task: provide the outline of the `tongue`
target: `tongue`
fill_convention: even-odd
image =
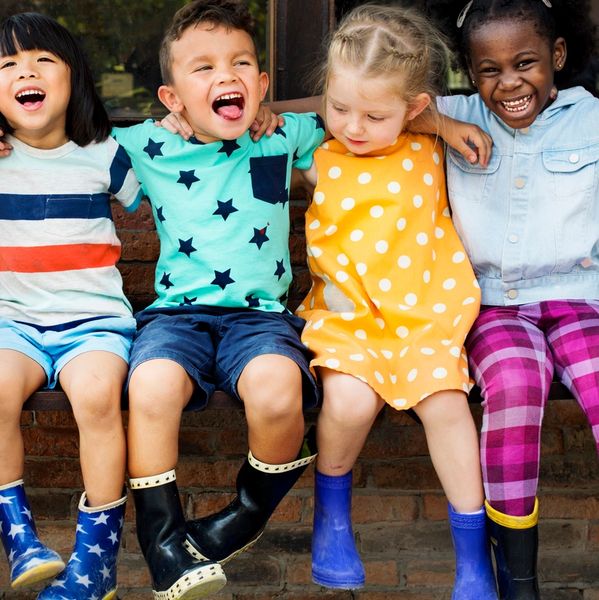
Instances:
[[[240,118],[242,114],[242,110],[239,106],[231,104],[232,105],[227,105],[219,107],[216,112],[222,117],[226,119],[232,120]]]

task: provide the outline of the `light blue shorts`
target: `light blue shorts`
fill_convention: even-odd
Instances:
[[[55,387],[61,370],[69,361],[81,354],[91,351],[105,351],[115,354],[128,363],[130,347],[136,328],[136,320],[132,317],[104,317],[88,320],[72,322],[50,327],[41,327],[14,321],[0,317],[0,348],[21,352],[38,363],[45,371],[47,378],[47,388],[51,389]]]

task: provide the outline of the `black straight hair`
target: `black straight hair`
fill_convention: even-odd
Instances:
[[[10,56],[22,51],[40,50],[51,52],[67,64],[70,70],[71,91],[66,118],[66,136],[80,146],[84,146],[94,141],[99,142],[104,140],[109,136],[111,128],[109,119],[103,104],[96,90],[92,72],[82,48],[70,32],[51,17],[37,13],[29,12],[12,15],[6,18],[0,26],[0,56]],[[13,132],[4,116],[0,113],[0,126],[7,133]]]

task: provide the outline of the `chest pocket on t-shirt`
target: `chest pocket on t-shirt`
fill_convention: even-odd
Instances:
[[[448,150],[447,175],[448,190],[450,203],[464,202],[473,203],[480,203],[486,199],[490,192],[490,175],[493,175],[499,167],[502,158],[494,152],[491,157],[487,167],[483,167],[477,163],[473,164],[465,160],[462,155],[450,147]]]
[[[256,199],[272,204],[276,204],[280,203],[284,204],[288,201],[287,174],[288,154],[263,157],[254,157],[250,158],[250,171],[253,194]]]
[[[45,231],[58,237],[66,238],[79,236],[87,234],[92,229],[92,207],[94,203],[91,195],[54,195],[45,199],[44,222]]]
[[[594,144],[583,148],[564,150],[548,150],[543,152],[543,164],[552,179],[552,186],[555,190],[557,198],[568,198],[574,193],[582,193],[589,192],[594,186],[597,164],[599,160],[599,144]]]

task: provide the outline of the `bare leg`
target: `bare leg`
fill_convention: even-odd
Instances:
[[[300,368],[290,359],[280,355],[269,354],[256,357],[247,364],[238,380],[238,393],[244,403],[248,427],[249,445],[253,455],[261,461],[271,464],[279,464],[289,462],[296,458],[304,435],[304,422],[302,404],[302,377]]]
[[[448,499],[457,512],[466,513],[480,510],[483,503],[483,492],[479,453],[478,436],[467,401],[466,395],[462,392],[454,390],[446,390],[431,395],[413,408],[423,423],[432,462]]]
[[[129,387],[128,458],[129,476],[138,478],[160,474],[175,468],[178,458],[178,439],[182,411],[189,401],[194,389],[194,383],[184,369],[176,362],[165,359],[157,359],[142,363],[134,371],[131,377]]]
[[[121,498],[124,484],[126,452],[124,431],[121,412],[121,400],[122,388],[127,372],[127,364],[122,358],[110,352],[102,351],[90,351],[79,355],[67,363],[60,373],[59,380],[72,406],[75,419],[79,428],[80,450],[80,459],[85,489],[90,507],[103,505]]]

